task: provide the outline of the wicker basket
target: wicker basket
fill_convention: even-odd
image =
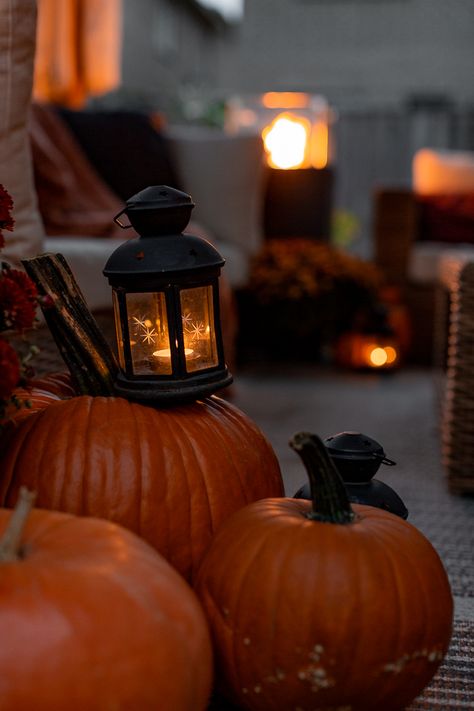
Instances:
[[[447,367],[442,400],[441,415],[441,431],[443,446],[443,459],[446,470],[449,488],[454,493],[474,493],[474,262],[468,262],[458,259],[446,258],[441,261],[440,283],[449,292],[449,313],[447,355]],[[437,315],[440,320],[445,318],[442,312]]]

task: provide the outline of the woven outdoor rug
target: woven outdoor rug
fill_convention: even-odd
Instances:
[[[287,443],[294,433],[301,430],[312,431],[324,437],[346,430],[359,431],[375,439],[383,445],[387,456],[397,462],[396,467],[382,467],[375,476],[394,488],[401,497],[409,510],[408,520],[423,532],[436,548],[447,570],[455,600],[454,632],[448,654],[429,686],[409,707],[409,711],[448,711],[474,708],[474,497],[452,495],[448,491],[441,462],[439,432],[439,394],[432,371],[407,369],[391,374],[356,374],[328,369],[272,366],[271,371],[249,370],[236,376],[234,403],[250,416],[261,428],[270,440],[280,461],[284,477],[287,495],[293,495],[305,481],[303,466]]]
[[[273,445],[281,464],[287,495],[293,495],[305,480],[302,464],[287,443],[291,436],[299,430],[313,431],[323,437],[345,430],[361,431],[382,444],[388,457],[397,461],[397,466],[379,470],[377,477],[393,487],[404,501],[409,511],[409,521],[423,532],[436,548],[447,570],[455,600],[455,619],[453,636],[448,654],[429,686],[409,707],[406,711],[451,711],[474,708],[474,497],[452,495],[448,491],[441,462],[439,428],[439,395],[432,372],[428,370],[403,369],[390,375],[374,374],[361,375],[321,368],[284,367],[272,366],[271,370],[250,370],[235,374],[233,401],[258,424]],[[32,338],[42,350],[34,361],[38,374],[65,368],[46,328],[41,328]],[[103,331],[112,341],[114,328],[109,314],[97,317]],[[212,711],[232,711],[229,705],[215,702],[211,705]]]

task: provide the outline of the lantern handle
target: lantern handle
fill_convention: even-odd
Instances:
[[[122,223],[119,218],[125,212],[127,208],[125,206],[113,219],[113,221],[123,229],[128,229],[132,227],[132,223],[127,225]]]
[[[375,459],[379,459],[381,463],[386,465],[389,466],[395,466],[396,462],[395,461],[388,458],[383,454],[381,454],[373,453],[373,458]]]

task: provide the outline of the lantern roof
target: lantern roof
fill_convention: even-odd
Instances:
[[[116,216],[115,221],[122,227],[132,227],[139,233],[139,237],[125,241],[110,256],[103,271],[104,275],[109,278],[174,274],[211,268],[217,270],[226,262],[211,243],[200,237],[182,232],[187,226],[194,204],[190,196],[183,192],[167,186],[151,186],[141,191],[127,200],[124,209]],[[118,218],[125,213],[131,224],[124,226]]]

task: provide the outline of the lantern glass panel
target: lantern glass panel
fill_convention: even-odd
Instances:
[[[115,290],[113,292],[113,303],[115,323],[116,338],[119,361],[120,369],[125,370],[124,346],[122,330],[120,318],[120,311],[117,294]]]
[[[126,293],[128,324],[133,372],[137,375],[153,374],[158,375],[168,375],[172,373],[172,365],[169,332],[165,294],[161,292],[154,292],[150,293]]]
[[[212,285],[184,289],[180,290],[180,296],[186,366],[186,372],[192,372],[218,366],[218,359],[214,321],[213,292]]]

